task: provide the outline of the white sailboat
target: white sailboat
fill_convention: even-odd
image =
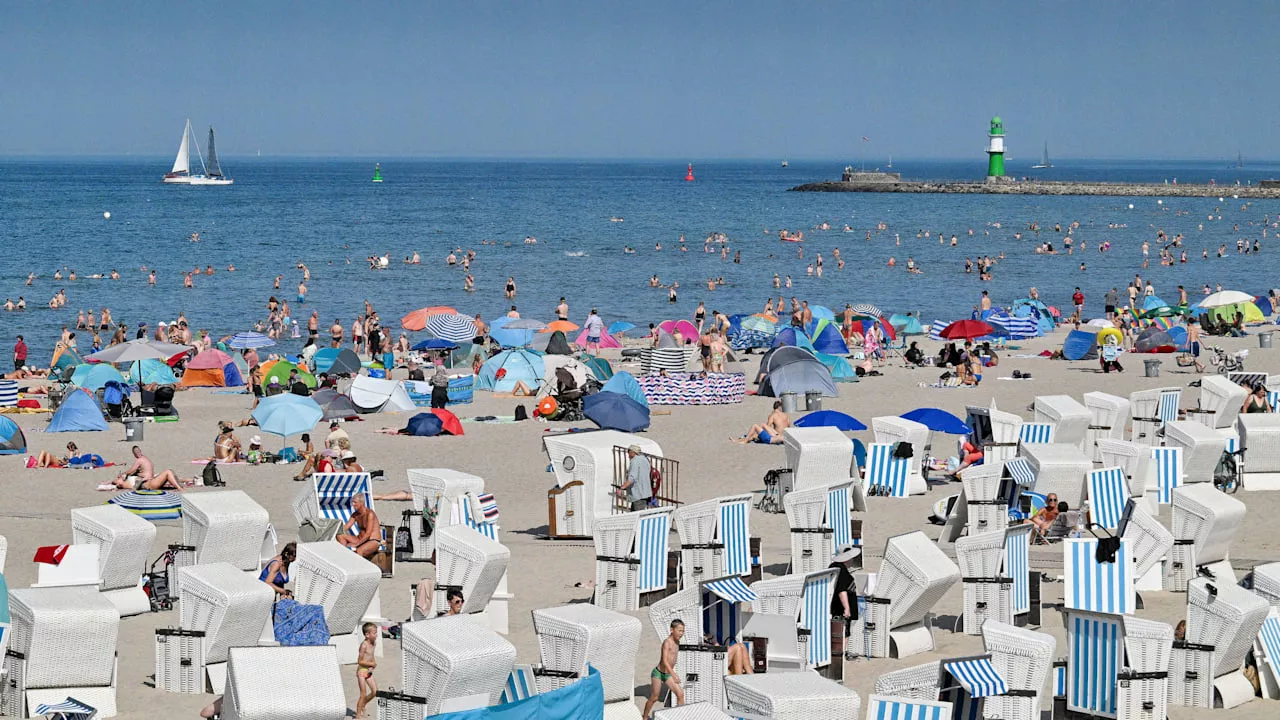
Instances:
[[[1047,146],[1047,140],[1044,145],[1042,157],[1040,163],[1032,166],[1032,169],[1043,169],[1054,168],[1050,161]]]
[[[201,154],[199,145],[192,142],[194,135],[188,118],[183,134],[178,153],[171,171],[163,177],[163,182],[167,184],[212,185],[231,185],[233,180],[224,176],[217,158],[214,136],[214,130],[210,126],[207,150],[207,157]],[[191,174],[190,151],[194,144],[201,169],[201,174]]]

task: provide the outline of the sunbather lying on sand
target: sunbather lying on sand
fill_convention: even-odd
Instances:
[[[172,489],[178,491],[182,490],[183,484],[172,470],[166,470],[155,476],[154,466],[151,460],[144,455],[138,446],[133,446],[132,452],[136,460],[125,472],[118,476],[112,483],[100,485],[98,489],[149,490],[159,490]],[[194,484],[194,480],[184,483],[188,486]]]

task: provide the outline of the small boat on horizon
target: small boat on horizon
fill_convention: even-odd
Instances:
[[[377,183],[383,183],[383,178],[381,172],[380,163],[375,163],[375,168],[372,180],[372,182]]]
[[[199,146],[195,139],[190,120],[188,118],[174,164],[170,172],[163,177],[163,182],[167,184],[210,185],[230,185],[235,181],[224,176],[218,160],[215,146],[214,129],[210,125],[206,155],[201,155]],[[201,174],[191,174],[190,149],[194,144],[201,169]]]
[[[1032,166],[1032,169],[1046,169],[1054,167],[1050,161],[1047,146],[1047,140],[1044,144],[1042,156],[1040,163]]]
[[[782,162],[781,160],[781,167],[784,168],[788,168],[789,164],[787,160],[783,160]]]

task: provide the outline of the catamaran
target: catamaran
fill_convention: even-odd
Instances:
[[[172,184],[205,185],[232,185],[233,179],[223,176],[215,149],[214,130],[210,126],[207,150],[207,155],[201,155],[199,145],[193,142],[195,138],[189,118],[184,130],[179,150],[172,169],[163,179],[163,183]],[[190,154],[191,146],[195,147],[202,174],[191,174]]]
[[[1042,157],[1040,163],[1032,166],[1032,169],[1043,169],[1054,168],[1050,161],[1047,146],[1047,140],[1044,145]]]

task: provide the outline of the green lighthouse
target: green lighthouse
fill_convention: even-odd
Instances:
[[[1004,133],[1002,119],[998,116],[992,118],[990,126],[988,153],[989,159],[987,179],[1003,178],[1005,174],[1003,153],[1005,149],[1004,142]]]

